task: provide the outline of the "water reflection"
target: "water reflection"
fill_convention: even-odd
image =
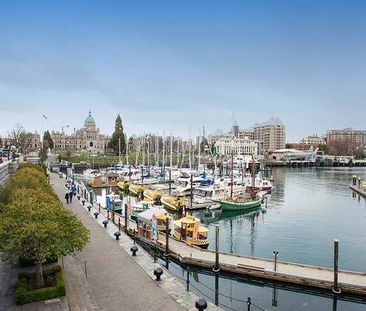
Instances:
[[[247,310],[247,300],[249,296],[253,304],[251,309],[256,310],[289,311],[298,310],[302,311],[311,310],[355,311],[366,310],[366,301],[356,297],[343,295],[333,295],[331,291],[318,291],[306,288],[291,286],[249,278],[238,277],[223,273],[213,273],[211,270],[199,271],[189,267],[190,281],[190,289],[200,297],[208,299],[225,310]],[[169,270],[173,274],[186,286],[187,270],[185,267],[180,267],[178,263],[172,261],[169,265]]]

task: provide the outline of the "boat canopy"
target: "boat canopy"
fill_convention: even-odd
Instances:
[[[164,209],[154,208],[150,208],[138,214],[138,221],[140,222],[147,221],[151,221],[153,217],[154,214],[157,218],[161,216],[166,216],[167,214],[167,213]]]

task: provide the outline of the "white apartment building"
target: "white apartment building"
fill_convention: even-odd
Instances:
[[[219,155],[224,156],[233,154],[238,155],[258,155],[260,151],[260,142],[252,140],[245,138],[239,138],[231,136],[226,137],[222,137],[218,139],[215,143],[216,150]]]

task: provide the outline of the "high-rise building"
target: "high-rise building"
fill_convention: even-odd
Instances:
[[[279,119],[271,118],[270,120],[262,124],[258,124],[254,126],[254,139],[263,142],[263,152],[267,152],[279,149],[284,149],[286,141],[285,127]]]

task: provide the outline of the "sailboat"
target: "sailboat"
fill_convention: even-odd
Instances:
[[[233,154],[232,152],[231,167],[231,194],[229,199],[220,201],[220,205],[222,209],[222,210],[226,210],[237,211],[251,209],[261,206],[262,200],[262,198],[259,198],[256,193],[252,192],[253,193],[246,193],[233,197],[233,166],[234,168],[233,161]],[[254,185],[254,180],[253,183]]]

